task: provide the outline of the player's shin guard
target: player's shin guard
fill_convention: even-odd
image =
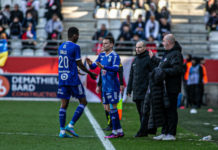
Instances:
[[[86,105],[80,104],[77,108],[75,112],[74,111],[74,115],[71,122],[70,122],[73,126],[76,122],[81,116],[84,110],[85,106]]]
[[[65,127],[66,117],[66,109],[62,108],[60,108],[59,112],[59,116],[60,128],[62,131]]]

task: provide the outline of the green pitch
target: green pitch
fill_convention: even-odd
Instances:
[[[60,102],[29,102],[25,101],[21,102],[9,101],[0,101],[0,150],[65,150],[69,149],[76,150],[100,150],[104,148],[87,118],[85,114],[84,114],[75,126],[75,130],[80,136],[80,138],[66,139],[61,139],[58,137],[59,129],[58,113]],[[217,150],[218,148],[216,141],[218,141],[218,131],[209,132],[212,130],[208,126],[202,125],[206,121],[201,121],[201,119],[205,119],[212,124],[218,123],[218,122],[211,122],[211,120],[215,120],[218,113],[216,111],[210,114],[206,113],[206,109],[202,109],[200,113],[196,115],[198,117],[190,116],[187,110],[179,110],[180,120],[178,130],[177,141],[153,141],[151,136],[143,138],[133,138],[133,136],[139,128],[138,117],[135,106],[134,104],[123,104],[123,119],[121,123],[123,127],[125,134],[124,138],[110,140],[117,150],[131,149],[140,150],[162,150],[166,149],[169,150],[206,150]],[[101,104],[87,104],[91,112],[102,128],[106,126],[106,121],[103,108]],[[78,104],[76,103],[70,103],[67,113],[67,122],[69,122]],[[198,140],[203,136],[209,135],[205,133],[210,133],[215,140],[214,142],[203,142]],[[195,128],[197,123],[200,125]],[[107,132],[104,134],[108,134],[111,132]]]

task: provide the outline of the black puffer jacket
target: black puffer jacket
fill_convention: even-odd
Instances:
[[[166,87],[167,93],[179,93],[181,90],[181,83],[183,68],[183,57],[181,53],[182,48],[181,47],[178,42],[177,43],[176,41],[174,46],[171,50],[167,50],[165,54],[161,60],[155,57],[152,57],[152,65],[154,66],[158,66],[162,69],[163,73],[161,78],[164,78],[166,83]]]
[[[127,92],[129,95],[133,90],[133,101],[140,100],[144,100],[145,95],[147,90],[148,85],[149,73],[151,70],[151,63],[150,65],[151,60],[148,54],[148,51],[145,51],[145,52],[139,55],[137,55],[133,62],[131,67],[129,79],[128,83]]]
[[[149,90],[146,94],[145,99],[143,105],[143,117],[144,117],[149,116],[148,126],[148,130],[149,129],[155,128],[163,126],[164,120],[164,107],[163,96],[164,90],[163,85],[163,81],[156,81],[155,78],[156,71],[154,70],[150,73],[149,80]],[[141,119],[143,120],[145,118]]]

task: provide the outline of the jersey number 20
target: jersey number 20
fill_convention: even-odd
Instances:
[[[69,66],[69,60],[67,56],[59,56],[59,68],[68,68]]]

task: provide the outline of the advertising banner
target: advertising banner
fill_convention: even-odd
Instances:
[[[56,91],[57,93],[58,81],[58,76],[56,75],[47,75],[19,74],[3,74],[1,75],[0,76],[0,98],[21,98],[56,98],[57,96]]]

